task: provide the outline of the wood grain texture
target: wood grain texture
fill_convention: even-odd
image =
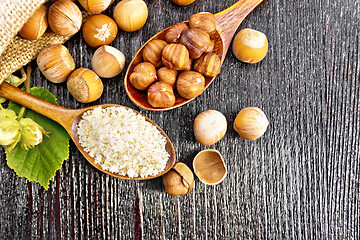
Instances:
[[[195,141],[192,128],[193,120],[198,113],[208,109],[215,109],[223,113],[228,121],[228,132],[221,141],[212,146],[223,154],[228,168],[228,177],[218,186],[206,186],[197,179],[193,190],[190,194],[180,197],[172,197],[165,194],[161,179],[140,182],[120,180],[103,174],[91,166],[71,143],[69,158],[54,178],[48,191],[44,191],[39,185],[17,177],[13,171],[7,167],[4,152],[0,149],[0,239],[360,239],[360,170],[360,113],[360,51],[360,2],[351,0],[265,0],[244,20],[239,29],[249,27],[265,32],[269,40],[269,53],[261,63],[255,65],[243,64],[229,51],[220,74],[203,95],[186,105],[176,109],[164,112],[141,111],[164,129],[175,145],[178,160],[191,166],[193,157],[201,150],[206,148]],[[128,63],[139,47],[150,37],[163,28],[184,20],[194,13],[201,11],[219,12],[237,1],[222,1],[199,0],[188,6],[180,7],[167,0],[145,0],[149,8],[149,20],[142,30],[132,33],[121,32],[111,45],[120,49],[126,57]],[[124,72],[114,79],[104,80],[104,95],[93,104],[79,104],[72,98],[64,84],[52,84],[41,75],[34,63],[33,85],[42,86],[50,90],[64,107],[80,108],[95,104],[115,103],[138,109],[127,97],[123,84]],[[240,108],[256,105],[265,111],[270,121],[270,126],[263,137],[253,142],[241,140],[231,126]],[[91,67],[91,57],[95,50],[87,46],[78,33],[66,43],[78,67]],[[115,5],[104,13],[110,14]]]

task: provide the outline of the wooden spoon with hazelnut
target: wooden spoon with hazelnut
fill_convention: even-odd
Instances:
[[[214,44],[213,52],[220,57],[220,65],[222,65],[229,47],[232,39],[239,25],[250,12],[263,1],[261,0],[241,0],[222,12],[215,14],[216,24],[216,31],[210,35],[211,40]],[[141,91],[133,87],[130,81],[130,76],[137,65],[143,61],[142,52],[143,48],[150,42],[153,40],[164,40],[167,30],[172,27],[169,27],[156,34],[152,37],[139,49],[130,63],[125,76],[124,85],[127,93],[132,102],[139,107],[147,110],[160,111],[168,110],[179,107],[189,102],[195,98],[186,99],[175,93],[176,100],[174,105],[170,107],[154,107],[148,103],[146,91]],[[205,89],[211,84],[215,77],[205,77]],[[182,22],[187,23],[188,21]]]
[[[4,81],[4,82],[0,84],[0,96],[24,106],[49,118],[60,124],[66,130],[77,147],[90,164],[102,172],[117,178],[131,180],[144,180],[158,177],[169,171],[175,163],[175,151],[173,145],[168,137],[163,130],[150,119],[138,112],[130,108],[121,105],[109,104],[100,105],[79,109],[71,109],[62,107],[43,100],[21,90]],[[84,149],[79,142],[79,138],[77,134],[77,126],[84,112],[100,106],[104,108],[114,106],[123,107],[131,110],[145,117],[146,120],[155,126],[166,139],[166,143],[165,148],[170,156],[164,170],[157,175],[144,178],[139,177],[131,178],[127,176],[118,175],[102,169],[100,165],[95,163],[95,161]]]

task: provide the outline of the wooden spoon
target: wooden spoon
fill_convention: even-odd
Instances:
[[[130,108],[124,106],[112,104],[98,105],[80,109],[69,109],[48,102],[25,92],[4,81],[0,86],[0,96],[24,106],[45,116],[57,122],[66,130],[77,147],[90,164],[99,170],[107,174],[121,179],[136,180],[144,180],[158,177],[169,171],[173,166],[175,162],[175,150],[170,140],[163,130],[150,119],[138,112]],[[123,107],[131,110],[145,117],[146,120],[155,126],[166,139],[167,142],[165,148],[170,156],[164,170],[156,176],[151,176],[144,178],[139,177],[131,178],[127,176],[118,175],[102,169],[99,164],[95,164],[95,160],[91,157],[89,155],[80,144],[77,132],[77,126],[84,112],[99,106],[104,107],[102,108],[113,106]]]
[[[217,31],[211,38],[215,44],[214,52],[221,56],[221,65],[224,60],[232,39],[238,27],[243,20],[256,6],[260,4],[263,0],[240,0],[229,8],[219,13],[215,14],[216,19]],[[151,106],[147,101],[147,95],[146,91],[139,91],[132,86],[129,79],[132,72],[136,65],[142,62],[142,54],[141,52],[145,45],[149,42],[156,39],[163,39],[168,28],[166,28],[153,36],[139,49],[130,63],[125,76],[124,83],[125,89],[132,102],[139,107],[148,110],[157,111],[161,111],[173,109],[183,105],[193,100],[195,98],[187,100],[181,97],[176,93],[176,100],[174,106],[167,108],[156,108]],[[215,78],[205,77],[205,90],[210,85]]]

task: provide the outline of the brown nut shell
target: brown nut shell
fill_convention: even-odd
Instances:
[[[214,110],[207,110],[197,115],[194,121],[194,134],[197,141],[202,144],[206,145],[210,145],[214,144],[223,138],[227,130],[227,122],[225,116],[221,112]]]
[[[109,6],[111,2],[111,0],[78,0],[80,4],[84,7],[84,9],[92,13],[99,13],[105,11]]]
[[[197,0],[172,0],[175,4],[180,5],[184,6],[182,5],[188,5],[196,1]]]
[[[181,70],[185,69],[188,63],[189,59],[189,52],[185,46],[181,44],[176,44],[172,43],[174,44],[169,44],[163,49],[162,56],[162,61],[167,68],[175,70]]]
[[[159,81],[166,82],[170,84],[174,89],[176,81],[176,80],[178,73],[176,70],[169,69],[165,67],[161,67],[157,72],[157,74]]]
[[[192,190],[194,183],[194,176],[192,172],[188,166],[183,163],[179,162],[177,162],[171,170],[163,176],[163,182],[165,187],[165,191],[170,195],[173,196],[184,195],[192,191]]]
[[[240,136],[241,137],[248,140],[255,140],[261,137],[265,132],[269,124],[269,122],[264,112],[260,109],[256,107],[246,107],[241,110],[238,114],[235,120],[233,125],[234,129]]]
[[[208,77],[214,77],[219,74],[221,66],[221,61],[217,54],[213,52],[211,53],[204,53],[200,58],[195,60],[194,62],[193,69],[194,70]]]
[[[191,28],[187,30],[186,30],[180,39],[180,43],[184,45],[188,50],[190,59],[196,59],[200,57],[204,52],[210,52],[214,49],[214,45],[209,36],[206,32],[200,29],[196,28]]]
[[[133,86],[137,89],[140,90],[144,90],[148,88],[151,84],[157,80],[156,71],[156,69],[151,63],[147,62],[142,62],[136,66],[130,76],[130,81]]]
[[[159,67],[163,65],[162,60],[162,52],[165,47],[167,44],[165,41],[158,39],[154,40],[153,40],[146,44],[142,51],[142,54],[144,61],[150,62],[152,64],[156,67]]]
[[[42,4],[28,20],[23,26],[19,33],[23,38],[30,40],[35,40],[41,37],[45,32],[48,26],[47,15],[48,10],[46,6]]]
[[[172,86],[168,83],[159,81],[151,85],[148,90],[147,97],[148,102],[151,106],[160,108],[171,107],[175,104],[175,95],[174,95]]]
[[[78,101],[82,103],[87,103],[92,102],[98,99],[102,95],[103,89],[103,84],[101,80],[96,73],[88,69],[84,68],[79,68],[74,71],[69,77],[67,81],[67,87],[72,96]]]
[[[191,71],[186,71],[181,73],[178,77],[176,85],[177,90],[180,96],[186,99],[191,99],[201,95],[205,88],[205,80],[204,76],[197,72]]]
[[[52,4],[49,9],[48,18],[48,22],[50,27],[53,32],[59,35],[64,36],[69,36],[73,35],[79,31],[81,27],[82,21],[82,15],[80,10],[78,6],[74,3],[68,0],[59,0]]]
[[[209,34],[211,34],[215,32],[216,28],[216,20],[215,16],[211,13],[207,12],[200,12],[202,13],[197,13],[193,15],[189,18],[189,27],[192,28],[197,28],[201,29]]]
[[[166,33],[164,38],[167,43],[178,43],[180,38],[185,31],[189,28],[186,23],[182,22],[179,22],[168,29]]]

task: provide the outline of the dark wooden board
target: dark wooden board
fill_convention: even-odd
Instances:
[[[359,154],[360,96],[359,90],[360,80],[360,2],[355,0],[290,0],[286,1],[266,0],[247,17],[239,29],[249,27],[266,33],[269,40],[269,51],[267,56],[260,64],[250,65],[238,62],[230,50],[218,78],[200,97],[183,107],[165,112],[141,111],[164,129],[176,147],[177,159],[191,166],[193,158],[198,151],[208,148],[195,141],[192,128],[193,120],[198,113],[208,109],[215,109],[223,112],[228,121],[228,130],[224,139],[212,146],[223,154],[228,168],[228,177],[218,186],[207,186],[196,179],[194,190],[188,196],[172,197],[165,193],[161,179],[140,182],[120,180],[106,175],[90,166],[71,142],[70,155],[51,183],[49,190],[45,191],[37,184],[18,177],[7,167],[4,152],[0,149],[0,239],[355,239],[360,239],[360,190]],[[201,11],[218,12],[234,4],[236,0],[224,1],[198,0],[189,6],[181,7],[174,4],[169,0],[147,0],[149,11],[148,23],[141,30],[134,33],[121,32],[112,44],[125,54],[128,64],[137,50],[147,39],[158,31],[179,21],[185,20],[194,13]],[[252,142],[241,139],[231,127],[238,111],[246,106],[257,106],[263,109],[270,121],[270,125],[263,138]],[[127,97],[123,84],[124,72],[114,79],[104,80],[105,90],[103,96],[93,104],[118,103],[139,110]],[[53,84],[44,79],[34,62],[33,85],[43,86],[56,95],[61,106],[78,108],[90,105],[77,103],[67,91],[65,84]],[[86,45],[80,34],[76,34],[66,45],[74,57],[77,66],[91,68],[91,58],[94,50]],[[113,5],[105,14],[112,13]]]

